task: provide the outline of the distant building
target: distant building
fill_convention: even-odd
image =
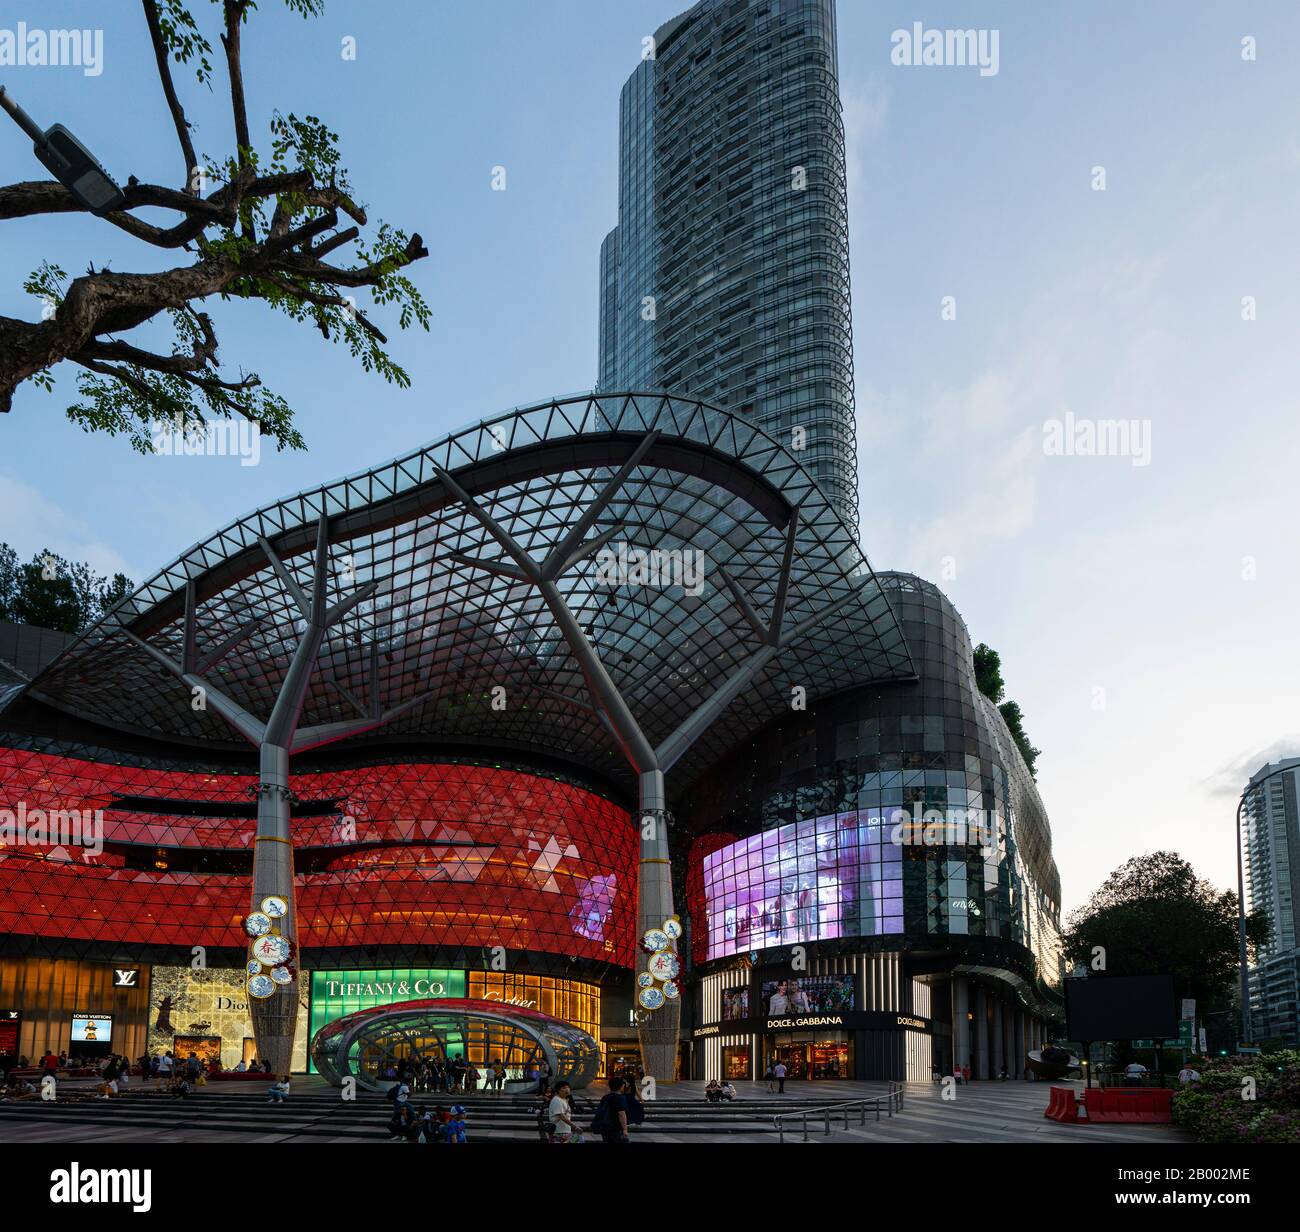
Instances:
[[[1250,971],[1250,995],[1253,1032],[1256,1039],[1281,1039],[1292,1045],[1300,1044],[1300,947],[1297,942],[1296,907],[1300,892],[1300,757],[1263,765],[1250,780],[1243,819],[1242,839],[1248,911],[1265,913],[1272,926],[1270,939],[1260,947],[1257,966]]]

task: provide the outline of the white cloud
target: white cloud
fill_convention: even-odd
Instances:
[[[854,199],[855,191],[863,182],[863,148],[874,142],[884,131],[888,116],[889,92],[882,80],[874,76],[861,83],[842,86],[841,94],[846,150],[846,170],[850,199]]]
[[[42,491],[16,478],[12,473],[0,471],[0,538],[16,550],[21,561],[29,560],[38,550],[47,549],[71,561],[84,561],[100,574],[109,575],[119,572],[134,576],[129,565],[121,555],[97,537],[87,523],[71,515]]]
[[[1282,737],[1262,749],[1242,754],[1227,761],[1200,782],[1211,796],[1237,798],[1245,788],[1251,776],[1265,765],[1300,756],[1300,733],[1292,733]]]

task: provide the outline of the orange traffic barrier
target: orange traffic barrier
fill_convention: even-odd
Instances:
[[[1101,1123],[1137,1123],[1168,1124],[1171,1120],[1172,1090],[1159,1088],[1094,1088],[1084,1091],[1084,1102],[1088,1120]]]
[[[1078,1118],[1078,1104],[1073,1088],[1052,1086],[1050,1090],[1050,1101],[1045,1113],[1046,1117],[1063,1122],[1076,1122]]]

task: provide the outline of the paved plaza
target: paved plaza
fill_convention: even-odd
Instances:
[[[705,1102],[702,1083],[690,1082],[661,1088],[658,1100],[647,1105],[647,1122],[633,1130],[634,1143],[780,1143],[774,1116],[783,1114],[786,1145],[805,1144],[800,1112],[807,1112],[808,1144],[867,1142],[1081,1142],[1138,1143],[1190,1141],[1189,1137],[1170,1125],[1063,1125],[1044,1117],[1049,1087],[1044,1083],[976,1083],[956,1088],[954,1100],[943,1100],[938,1083],[905,1083],[903,1108],[891,1115],[886,1106],[887,1083],[789,1081],[785,1096],[769,1095],[763,1083],[740,1083],[737,1102],[720,1106]],[[36,1101],[0,1104],[0,1142],[240,1142],[387,1143],[388,1104],[379,1093],[361,1092],[351,1101],[316,1076],[295,1076],[288,1105],[267,1106],[264,1093],[244,1085],[211,1083],[184,1101],[138,1087],[115,1101],[73,1099],[89,1089],[70,1081],[60,1084],[64,1099],[49,1104]],[[413,1096],[413,1104],[465,1103],[471,1142],[537,1142],[538,1134],[529,1098],[483,1092],[471,1095]],[[594,1085],[577,1095],[579,1123],[587,1123],[604,1086]],[[881,1098],[880,1110],[836,1107],[846,1101]]]

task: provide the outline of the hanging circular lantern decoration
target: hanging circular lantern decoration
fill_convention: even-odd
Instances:
[[[284,918],[288,913],[288,905],[286,900],[279,896],[272,895],[264,898],[261,903],[261,912],[272,919]]]
[[[272,927],[272,922],[269,916],[261,912],[252,912],[244,920],[243,925],[246,932],[250,937],[260,937],[269,933]]]
[[[638,994],[638,1003],[647,1010],[656,1010],[662,1007],[665,1001],[664,993],[657,987],[641,988]]]
[[[275,984],[283,986],[292,983],[294,976],[292,971],[287,965],[281,965],[272,968],[270,972],[270,977]]]
[[[678,984],[675,980],[669,980],[662,985],[662,992],[665,998],[670,1001],[678,1000],[680,996],[680,988]]]
[[[288,939],[278,934],[267,934],[254,941],[251,948],[254,957],[266,965],[274,967],[286,962],[291,955],[292,947]]]
[[[637,974],[637,984],[639,988],[648,988],[653,986],[655,982],[654,976],[647,971],[643,971]]]
[[[262,963],[256,959],[250,959],[246,965],[247,974],[251,976],[262,973]]]
[[[271,997],[276,992],[276,985],[268,975],[260,974],[251,977],[248,981],[248,991],[250,996],[257,999],[265,999]]]
[[[667,949],[670,944],[670,939],[663,930],[652,928],[643,935],[641,944],[644,950],[652,952]]]
[[[653,954],[647,962],[647,971],[656,981],[664,982],[675,979],[680,971],[680,963],[676,955],[671,950],[665,949]]]
[[[683,926],[675,915],[663,923],[662,930],[670,940],[675,941],[681,938],[683,934]]]

